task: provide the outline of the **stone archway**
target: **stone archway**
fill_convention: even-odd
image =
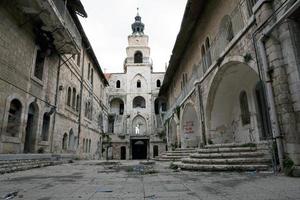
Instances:
[[[24,153],[33,153],[35,152],[36,140],[36,136],[38,125],[38,117],[39,110],[38,105],[34,102],[29,105],[27,121],[25,135],[24,149]]]
[[[138,115],[133,119],[132,124],[132,133],[138,135],[147,135],[147,123],[145,119],[145,118],[140,115]]]
[[[184,148],[193,147],[197,147],[199,143],[200,133],[200,121],[197,115],[196,110],[193,104],[189,103],[184,107],[184,108],[181,119],[181,135],[180,133],[181,141],[181,147]]]
[[[257,126],[255,126],[256,118],[254,113],[256,113],[255,106],[255,99],[253,89],[260,78],[257,73],[251,67],[244,63],[238,62],[229,62],[221,67],[213,79],[208,96],[206,110],[206,120],[208,139],[208,143],[243,143],[254,142],[258,140]],[[242,123],[242,109],[240,96],[243,91],[247,96],[247,104],[249,111],[250,118],[249,123]]]
[[[177,124],[173,118],[170,120],[169,131],[169,138],[171,142],[171,146],[173,147],[177,147],[178,143],[177,132]]]

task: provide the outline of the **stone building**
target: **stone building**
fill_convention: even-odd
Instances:
[[[188,0],[180,31],[178,35],[159,95],[165,97],[168,103],[168,110],[164,116],[169,147],[202,147],[208,144],[249,143],[261,144],[275,142],[279,161],[282,167],[284,160],[292,160],[295,165],[300,165],[300,67],[299,22],[300,2],[292,0],[283,1],[279,0],[234,0],[218,1]]]
[[[148,45],[148,36],[144,34],[144,25],[141,21],[139,14],[135,17],[135,21],[132,25],[132,34],[128,36],[128,46],[126,49],[127,57],[124,62],[124,73],[118,73],[106,74],[109,81],[108,94],[109,111],[108,140],[103,141],[106,143],[105,154],[108,158],[119,159],[144,159],[157,156],[160,152],[165,151],[166,147],[164,139],[164,130],[162,124],[162,119],[163,113],[166,109],[166,105],[163,99],[158,98],[158,93],[164,76],[164,72],[153,72],[152,67],[152,62],[150,56],[150,48]]]
[[[100,157],[101,138],[100,134],[105,127],[103,125],[107,116],[105,88],[108,84],[87,38],[81,26],[77,15],[88,17],[80,1],[47,0],[43,1],[13,1],[5,0],[0,2],[0,16],[1,20],[0,27],[0,64],[1,68],[0,77],[0,124],[0,153],[5,154],[34,153],[76,153],[88,157]]]

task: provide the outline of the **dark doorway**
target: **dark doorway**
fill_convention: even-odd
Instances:
[[[121,160],[126,160],[126,148],[127,147],[123,146],[121,148]]]
[[[131,142],[132,148],[132,157],[133,161],[135,159],[139,160],[142,159],[147,159],[147,151],[148,141],[146,140],[132,140],[132,144]]]
[[[157,157],[158,155],[158,147],[159,146],[155,145],[153,147],[153,158]]]
[[[35,138],[37,125],[38,119],[38,108],[36,104],[35,103],[31,103],[29,107],[27,122],[26,128],[24,148],[24,153],[34,153],[35,149]]]
[[[264,86],[262,82],[258,82],[255,89],[256,97],[256,101],[259,115],[258,116],[258,126],[260,133],[260,139],[263,140],[264,140],[271,137],[271,131],[270,122],[269,113],[267,109],[267,103],[265,97],[264,90]]]

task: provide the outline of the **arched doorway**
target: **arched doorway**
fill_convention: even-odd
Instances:
[[[170,122],[169,129],[169,138],[171,142],[171,146],[174,150],[175,147],[176,149],[178,144],[177,131],[177,125],[174,119],[172,118]]]
[[[27,121],[26,127],[25,138],[24,149],[24,153],[35,153],[36,135],[38,124],[38,111],[39,113],[38,105],[34,102],[29,105],[29,107]]]
[[[132,133],[138,135],[146,135],[147,133],[147,124],[145,118],[139,115],[138,115],[133,119],[132,124]]]
[[[70,151],[74,151],[75,149],[75,138],[74,133],[72,128],[69,133],[68,147]]]
[[[159,146],[155,145],[153,147],[153,158],[157,157],[158,155],[158,147]]]
[[[124,146],[122,146],[120,150],[121,150],[120,157],[121,160],[126,160],[126,147]]]
[[[206,120],[208,137],[208,142],[217,143],[246,143],[258,141],[258,130],[255,122],[257,118],[252,113],[256,113],[255,106],[255,99],[253,90],[259,79],[258,74],[250,67],[247,64],[239,62],[231,62],[222,66],[216,74],[212,83],[210,89],[207,101],[206,112],[207,116]]]
[[[143,159],[147,159],[147,151],[148,141],[143,139],[140,140],[136,139],[138,140],[133,140],[131,141],[132,151],[132,159],[138,159],[136,160]]]
[[[196,111],[194,107],[191,103],[188,103],[185,107],[182,115],[181,122],[181,147],[185,148],[190,147],[197,147],[199,143],[200,133],[200,122],[197,115]]]

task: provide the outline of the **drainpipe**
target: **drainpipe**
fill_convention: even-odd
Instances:
[[[279,161],[281,169],[283,169],[283,148],[282,137],[280,132],[278,120],[275,107],[275,103],[273,91],[272,86],[272,82],[271,78],[268,73],[269,67],[265,46],[264,44],[265,36],[263,36],[258,42],[259,52],[262,60],[262,64],[263,78],[265,82],[266,93],[269,107],[270,118],[271,122],[272,130],[273,137],[276,141],[278,152]]]
[[[83,47],[82,54],[81,72],[81,76],[80,93],[80,98],[79,109],[78,126],[78,144],[79,152],[80,150],[80,139],[81,127],[82,111],[83,94],[83,90],[84,74],[84,69],[85,53],[85,49],[87,52],[88,48],[84,49]]]
[[[265,31],[264,30],[263,36],[259,39],[258,44],[258,45],[260,56],[262,60],[262,69],[263,73],[262,75],[265,81],[266,89],[266,93],[268,101],[269,106],[269,110],[271,121],[273,138],[275,138],[277,146],[278,152],[279,161],[281,169],[283,169],[283,159],[284,151],[283,146],[282,135],[280,134],[280,130],[277,116],[276,111],[274,96],[272,86],[272,81],[270,75],[268,74],[269,66],[266,50],[265,46],[265,42],[273,30],[291,14],[300,7],[300,0],[297,0],[276,22]]]
[[[60,73],[61,65],[61,56],[59,53],[59,59],[57,72],[56,83],[55,101],[55,105],[54,103],[56,110],[57,108],[58,100],[59,84]],[[52,126],[52,130],[51,133],[52,131],[50,142],[50,152],[53,153],[53,146],[54,134],[56,122],[57,109],[54,113]]]

